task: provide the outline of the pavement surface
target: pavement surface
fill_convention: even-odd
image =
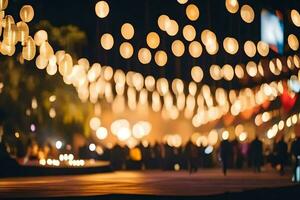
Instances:
[[[173,172],[155,171],[125,171],[109,173],[82,175],[60,176],[32,177],[4,178],[0,178],[0,198],[21,198],[55,197],[90,196],[114,194],[158,195],[187,196],[196,196],[221,194],[227,192],[238,192],[255,189],[284,187],[292,185],[291,178],[291,174],[287,174],[279,177],[278,173],[271,170],[257,174],[251,171],[241,171],[231,170],[225,178],[219,169],[210,169],[208,170],[200,170],[196,173],[191,175],[186,171]]]

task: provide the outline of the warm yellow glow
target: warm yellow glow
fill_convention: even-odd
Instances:
[[[49,97],[49,101],[53,103],[54,102],[56,101],[56,96],[54,95],[52,95]]]
[[[211,65],[210,69],[210,73],[211,77],[215,80],[221,80],[223,76],[222,70],[221,69],[219,65]]]
[[[22,51],[22,55],[24,59],[29,61],[33,59],[35,56],[36,52],[36,48],[35,43],[32,37],[29,36],[25,42],[25,44]]]
[[[225,2],[226,10],[227,8],[228,12],[233,13],[233,14],[237,12],[239,8],[239,4],[237,0],[226,0]]]
[[[108,16],[110,9],[108,3],[105,1],[100,1],[95,5],[95,9],[96,15],[100,18],[104,18]]]
[[[229,138],[229,132],[227,131],[223,131],[222,136],[223,141],[224,140],[228,140]]]
[[[292,22],[293,22],[295,26],[300,27],[300,15],[298,11],[294,9],[291,11],[291,16]]]
[[[8,0],[0,0],[0,11],[5,10],[7,8],[8,4]]]
[[[97,130],[101,125],[101,121],[99,117],[92,117],[90,120],[89,124],[91,129],[95,131],[97,131]]]
[[[198,83],[200,83],[202,81],[203,77],[204,73],[203,75],[203,69],[202,71],[201,67],[197,66],[194,66],[191,71],[191,76],[194,81]]]
[[[288,44],[291,49],[295,51],[297,51],[299,48],[299,43],[298,39],[294,34],[290,34],[288,37]]]
[[[239,48],[239,47],[238,43],[236,39],[231,37],[226,37],[223,42],[223,46],[226,52],[233,55],[236,54]]]
[[[126,23],[122,25],[121,29],[121,33],[123,37],[127,40],[129,40],[133,38],[134,34],[135,30],[134,32],[134,28],[130,23]]]
[[[56,74],[57,72],[57,67],[56,63],[50,64],[50,60],[49,59],[49,63],[47,67],[46,66],[46,70],[47,74],[52,76]]]
[[[141,121],[137,122],[137,123],[133,125],[132,132],[133,136],[137,139],[141,139],[146,136],[151,132],[152,126],[149,122],[144,121]]]
[[[197,84],[194,82],[190,82],[189,85],[189,94],[192,94],[190,95],[195,96],[197,91]]]
[[[21,21],[22,22],[18,22],[17,25],[18,31],[19,29],[18,40],[21,42],[22,46],[25,42],[29,35],[29,28],[28,26],[25,22]],[[0,30],[0,34],[1,36],[1,32]]]
[[[29,22],[33,19],[34,15],[34,11],[32,7],[33,6],[27,5],[26,5],[22,7],[20,11],[20,17],[22,21],[27,23]]]
[[[246,132],[242,132],[239,136],[239,140],[242,142],[246,140],[248,136]]]
[[[192,41],[194,40],[196,36],[196,32],[195,28],[191,25],[188,25],[184,26],[183,30],[183,34],[184,38],[188,41]]]
[[[190,43],[189,47],[189,51],[190,55],[194,58],[199,58],[201,56],[203,49],[202,51],[202,47],[200,43],[201,42],[195,41],[194,41]]]
[[[244,50],[247,56],[252,58],[253,57],[255,56],[256,52],[256,44],[255,46],[254,42],[250,41],[246,41],[244,45]]]
[[[157,51],[154,58],[157,65],[161,67],[165,66],[167,63],[168,59],[167,55],[165,51],[159,50],[161,51]]]
[[[55,118],[56,116],[56,112],[54,108],[52,108],[49,110],[49,114],[50,118]]]
[[[103,34],[100,40],[101,44],[101,45],[105,50],[109,50],[113,47],[114,43],[114,39],[112,35],[108,33],[104,33],[106,34]]]
[[[254,11],[251,6],[247,5],[243,5],[241,8],[240,15],[241,13],[241,18],[247,23],[252,23],[254,19],[255,15]]]
[[[238,136],[244,131],[244,126],[241,124],[240,124],[236,126],[235,129],[235,135]]]
[[[64,54],[66,55],[63,55],[62,59],[59,63],[58,61],[59,69],[59,73],[63,76],[68,76],[72,73],[73,63],[72,57],[68,54]]]
[[[96,132],[96,135],[98,139],[103,140],[107,138],[108,134],[108,132],[106,128],[104,127],[99,127]]]
[[[138,53],[138,57],[139,61],[143,64],[149,64],[151,62],[152,56],[150,50],[146,48],[141,48]]]
[[[246,70],[249,76],[251,77],[255,77],[257,74],[257,67],[255,62],[251,61],[249,62],[248,62],[246,66]]]
[[[158,47],[160,43],[160,39],[159,35],[155,32],[151,32],[149,33],[148,34],[146,40],[147,44],[150,48],[155,49]]]
[[[40,55],[41,55],[48,59],[52,56],[54,55],[54,53],[53,49],[50,44],[46,41],[47,42],[43,42],[40,47]]]
[[[123,127],[119,129],[117,133],[117,137],[120,141],[124,141],[130,138],[131,136],[131,131],[130,129],[126,127]]]
[[[169,146],[178,148],[179,147],[180,147],[182,143],[182,139],[180,135],[179,134],[176,134],[172,135],[166,135],[164,139],[167,143]]]
[[[212,146],[216,144],[217,144],[218,140],[218,132],[215,130],[213,130],[209,132],[208,137],[208,144]]]
[[[234,71],[231,65],[227,64],[223,66],[222,71],[223,75],[225,79],[225,80],[230,81],[233,79],[234,75]]]
[[[240,79],[244,78],[244,70],[241,65],[236,65],[235,69],[235,73],[238,78]]]
[[[185,47],[182,41],[178,40],[175,40],[172,44],[171,49],[173,53],[176,57],[180,57],[184,54],[185,50]]]
[[[178,3],[183,4],[187,3],[189,1],[187,0],[177,0]]]
[[[186,10],[186,14],[189,20],[194,21],[196,21],[199,17],[200,13],[198,7],[196,5],[192,4],[191,4],[187,6]]]
[[[259,41],[257,45],[257,50],[260,55],[264,57],[268,55],[269,53],[269,45],[266,43],[262,41]]]
[[[20,133],[19,132],[15,132],[15,136],[17,139],[20,138]]]
[[[159,27],[162,31],[166,31],[166,27],[169,26],[170,22],[170,18],[166,15],[161,15],[158,19],[158,25]]]
[[[34,36],[34,40],[36,45],[39,46],[41,46],[43,43],[44,42],[48,41],[48,35],[46,31],[44,30],[40,30],[36,32]]]
[[[153,76],[147,76],[145,79],[145,85],[147,90],[152,92],[155,88],[155,80]]]
[[[38,69],[45,69],[47,67],[48,63],[48,59],[41,55],[39,55],[36,59],[36,65]]]
[[[120,54],[124,59],[128,59],[132,57],[133,53],[134,50],[132,45],[128,42],[123,42],[120,46],[120,50],[119,48]]]
[[[121,120],[117,120],[112,123],[110,129],[111,127],[111,132],[115,135],[117,135],[118,131],[123,127],[125,128],[129,128],[130,126],[129,122],[125,119],[119,119]]]
[[[171,36],[175,36],[178,32],[179,31],[179,27],[178,23],[174,20],[169,20],[169,21],[168,25],[165,26],[167,34]]]

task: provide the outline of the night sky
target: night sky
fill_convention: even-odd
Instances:
[[[190,70],[195,64],[201,66],[205,73],[204,82],[217,87],[221,86],[225,88],[239,88],[247,86],[253,86],[265,81],[270,82],[271,79],[281,79],[285,76],[287,77],[291,74],[284,74],[280,77],[272,77],[267,79],[257,80],[249,80],[243,83],[239,83],[237,79],[230,82],[224,81],[212,81],[209,75],[209,67],[212,63],[221,65],[228,63],[234,66],[240,63],[246,63],[251,60],[258,62],[261,57],[257,54],[254,58],[250,59],[246,56],[243,50],[243,45],[246,40],[251,40],[257,43],[260,39],[260,13],[263,7],[273,12],[278,9],[284,14],[285,40],[288,34],[293,33],[299,36],[300,30],[292,24],[289,13],[292,8],[300,9],[300,0],[239,0],[240,7],[246,3],[252,6],[255,12],[255,19],[253,23],[247,24],[242,21],[239,12],[235,14],[231,14],[226,10],[224,0],[189,0],[189,2],[198,5],[200,12],[200,18],[194,22],[189,21],[185,14],[185,7],[188,5],[181,5],[175,0],[108,0],[110,7],[110,12],[107,18],[101,19],[97,17],[94,10],[97,0],[11,0],[8,9],[7,14],[11,14],[15,17],[22,5],[29,4],[33,6],[35,10],[35,17],[34,21],[30,23],[30,27],[41,20],[47,19],[55,26],[71,24],[75,25],[87,33],[88,39],[88,43],[83,52],[81,52],[83,57],[89,58],[91,62],[98,62],[104,65],[110,65],[115,69],[120,68],[126,71],[132,70],[157,77],[165,77],[171,80],[175,78],[180,78],[186,81],[191,81]],[[216,33],[220,47],[217,56],[209,56],[204,49],[200,58],[195,59],[190,56],[187,49],[189,44],[183,39],[182,32],[183,25],[192,24],[196,29],[197,33],[196,40],[200,41],[201,32],[205,29],[209,29]],[[162,68],[158,67],[154,61],[154,54],[156,50],[151,50],[152,54],[152,62],[148,65],[144,65],[140,64],[137,58],[138,49],[146,46],[146,39],[147,32],[156,31],[161,36],[161,43],[157,50],[167,50],[168,56],[168,62],[166,66]],[[135,35],[131,42],[135,50],[133,57],[128,60],[123,59],[119,53],[119,47],[121,43],[125,41],[122,37],[120,31],[122,24],[127,22],[131,23],[135,29]],[[166,14],[177,21],[179,25],[179,33],[172,38],[158,28],[157,19],[161,14]],[[222,46],[223,39],[228,36],[235,37],[239,42],[239,52],[235,55],[230,55],[225,52]],[[176,58],[172,53],[170,49],[171,43],[177,39],[182,40],[186,46],[186,50],[184,56],[180,58]],[[102,34],[108,32],[113,34],[115,42],[113,49],[109,51],[103,50],[99,41]],[[269,57],[272,58],[280,55],[270,51]],[[294,53],[289,51],[285,51],[285,56]],[[51,45],[51,37],[49,40]]]

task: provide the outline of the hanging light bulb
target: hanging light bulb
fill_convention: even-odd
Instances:
[[[183,4],[187,3],[189,1],[187,0],[177,0],[178,3]]]
[[[44,42],[48,41],[48,35],[46,31],[44,30],[40,30],[36,32],[34,36],[34,40],[37,46],[41,46],[43,43]]]
[[[239,8],[239,4],[237,0],[226,0],[225,3],[225,4],[227,11],[233,14],[237,12]]]
[[[59,73],[63,76],[69,76],[72,72],[73,62],[72,58],[69,54],[65,54],[62,59],[62,60],[58,62],[59,69]]]
[[[120,47],[119,52],[120,50],[120,54],[123,58],[128,59],[132,57],[133,53],[133,51],[134,51],[132,46],[129,42],[125,42],[121,44]]]
[[[47,42],[43,42],[40,47],[40,54],[48,59],[50,58],[50,56],[54,55],[54,53],[53,49],[49,43]]]
[[[8,0],[0,0],[0,11],[5,10],[7,8],[8,4]]]
[[[236,39],[231,37],[226,37],[223,42],[223,46],[226,52],[232,55],[236,54],[239,48],[239,47],[238,43]]]
[[[168,35],[173,36],[174,36],[178,33],[179,29],[178,23],[174,20],[170,20],[169,23],[168,27],[167,25],[166,27],[166,31]]]
[[[34,16],[34,8],[33,10],[32,6],[28,5],[26,5],[22,7],[20,11],[20,17],[22,21],[27,23],[31,21],[32,21],[32,20]]]
[[[252,23],[254,19],[255,15],[254,11],[251,6],[247,5],[243,5],[241,8],[240,15],[241,13],[241,18],[247,23]]]
[[[28,38],[29,34],[29,30],[28,25],[24,22],[19,22],[17,23],[18,35],[18,41],[20,41],[23,46],[24,44],[26,39]]]
[[[170,18],[166,15],[161,15],[158,19],[158,24],[159,28],[163,31],[166,31],[166,25],[169,24]]]
[[[114,43],[114,39],[112,35],[108,33],[106,33],[102,35],[101,40],[101,45],[105,50],[109,50],[113,47]]]
[[[186,14],[189,20],[194,21],[196,21],[199,17],[200,13],[198,7],[196,5],[192,4],[191,4],[187,6],[186,10]]]
[[[47,67],[48,63],[48,59],[45,57],[41,55],[39,55],[36,59],[36,65],[38,69],[45,69]]]
[[[300,27],[300,15],[298,11],[294,9],[291,11],[291,16],[292,22],[293,22],[295,26]]]
[[[104,18],[108,16],[110,9],[108,3],[105,1],[100,1],[95,5],[95,9],[96,15],[100,18]]]
[[[256,52],[256,44],[255,46],[254,42],[250,41],[246,41],[244,45],[244,50],[247,56],[252,58],[253,57],[255,56]]]
[[[134,28],[130,23],[126,23],[122,25],[121,29],[121,33],[123,37],[127,40],[129,40],[133,38],[134,34]]]
[[[191,25],[186,25],[183,29],[183,35],[186,40],[191,42],[192,41],[194,40],[196,36],[196,32],[195,28]]]
[[[203,69],[202,71],[201,67],[197,66],[194,66],[191,71],[191,75],[193,80],[198,83],[202,81],[203,77],[204,73],[203,75]]]
[[[171,49],[173,53],[176,57],[180,57],[184,54],[185,50],[185,47],[182,41],[178,40],[175,40],[172,44]]]
[[[269,45],[266,43],[262,41],[259,41],[257,45],[257,50],[260,55],[264,57],[268,55],[269,53]]]
[[[29,61],[33,59],[35,56],[36,52],[36,48],[33,38],[29,36],[26,41],[22,51],[22,55],[24,59]]]
[[[294,51],[297,51],[299,48],[299,43],[298,39],[294,34],[290,34],[288,37],[288,44],[290,48]]]
[[[160,43],[160,39],[159,35],[155,32],[151,32],[149,33],[148,34],[146,40],[147,44],[150,48],[155,49],[158,47]]]
[[[199,58],[201,56],[202,52],[202,47],[200,43],[201,42],[195,41],[194,41],[190,43],[189,47],[189,51],[190,55],[194,58]]]
[[[143,64],[149,64],[151,62],[152,56],[150,50],[146,48],[141,48],[138,53],[138,57],[139,61]]]
[[[165,66],[168,60],[168,59],[167,55],[165,51],[159,50],[161,51],[157,51],[154,58],[157,65],[161,67]]]

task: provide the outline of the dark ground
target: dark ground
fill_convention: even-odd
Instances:
[[[25,199],[77,199],[129,200],[138,200],[149,199],[153,200],[178,199],[182,200],[189,199],[209,199],[213,200],[222,199],[249,199],[253,200],[264,199],[300,199],[300,186],[291,184],[290,175],[280,176],[273,171],[269,170],[260,174],[255,174],[251,171],[229,171],[228,176],[224,177],[218,168],[213,170],[201,170],[196,174],[189,175],[186,171],[176,172],[149,171],[143,172],[120,172],[86,175],[62,176],[34,177],[14,178],[6,178],[0,179],[0,199],[14,198]]]

